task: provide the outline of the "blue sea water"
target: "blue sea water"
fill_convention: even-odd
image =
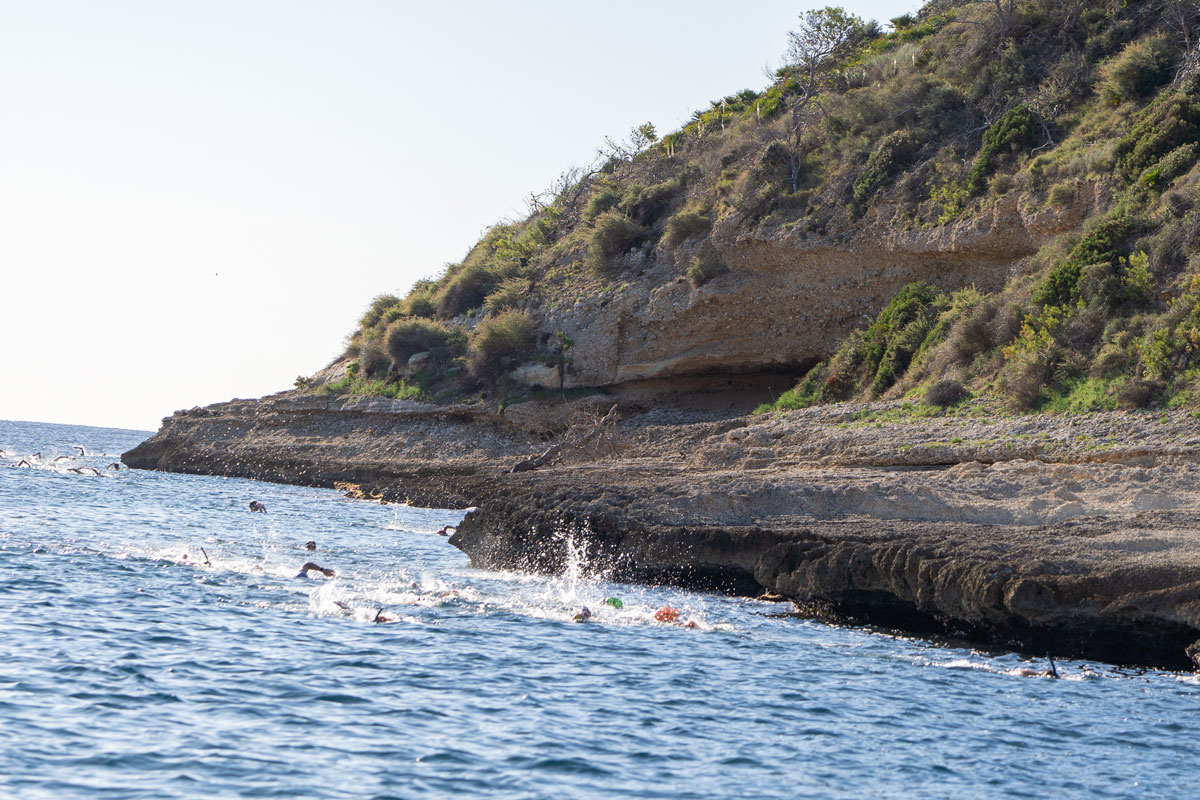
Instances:
[[[586,564],[553,578],[479,572],[435,530],[459,520],[464,512],[389,506],[345,499],[335,492],[220,478],[105,469],[144,432],[0,421],[0,789],[4,798],[797,798],[1194,797],[1200,795],[1200,685],[1194,676],[1060,661],[1066,680],[1022,677],[1017,670],[1045,666],[1011,654],[994,654],[786,617],[778,604],[588,580]],[[696,629],[657,622],[654,610],[675,605]],[[308,559],[336,571],[336,578],[295,576]],[[571,620],[584,604],[596,613],[586,624]],[[251,498],[266,503],[267,515],[248,512]],[[623,609],[602,604],[615,594]],[[100,475],[70,472],[88,465]]]

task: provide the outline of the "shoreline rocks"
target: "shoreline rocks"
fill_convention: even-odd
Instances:
[[[574,557],[596,576],[750,595],[776,593],[828,618],[889,627],[920,635],[952,635],[986,645],[1138,665],[1188,669],[1200,641],[1200,423],[1184,412],[1113,412],[1076,416],[1009,417],[978,407],[953,416],[923,417],[899,403],[819,407],[778,415],[726,417],[668,409],[622,410],[622,455],[513,474],[505,470],[553,441],[546,427],[525,415],[290,392],[256,401],[237,401],[170,416],[156,435],[123,457],[131,467],[238,476],[319,486],[349,481],[388,501],[447,507],[477,506],[450,540],[479,567],[557,573]]]

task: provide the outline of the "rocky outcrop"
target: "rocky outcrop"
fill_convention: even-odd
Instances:
[[[875,219],[850,230],[814,235],[794,227],[748,228],[745,220],[733,214],[717,224],[708,241],[727,270],[697,288],[682,276],[699,243],[692,241],[676,250],[661,244],[656,252],[632,256],[641,266],[636,279],[539,310],[545,332],[562,331],[574,339],[567,386],[607,386],[708,374],[739,374],[777,371],[797,373],[834,350],[845,336],[868,323],[905,284],[922,280],[948,290],[974,285],[984,290],[1000,289],[1025,258],[1058,234],[1074,228],[1104,201],[1089,184],[1079,183],[1076,202],[1060,206],[1026,206],[1015,193],[1001,197],[990,210],[951,225],[928,228],[906,228]],[[558,387],[558,372],[527,370],[526,382]]]
[[[1100,414],[1078,417],[1000,417],[980,408],[959,416],[911,419],[898,404],[838,406],[763,417],[737,417],[660,409],[628,409],[620,428],[625,454],[519,473],[507,471],[518,459],[540,451],[571,410],[558,408],[557,415],[516,407],[503,414],[380,400],[348,400],[292,392],[259,401],[237,401],[170,416],[159,433],[124,457],[129,466],[231,475],[326,486],[342,480],[364,485],[366,496],[445,507],[477,506],[452,539],[477,566],[556,573],[578,561],[596,576],[748,594],[773,592],[794,600],[804,613],[970,639],[982,643],[1127,663],[1185,668],[1200,634],[1200,428],[1185,412]],[[579,405],[608,403],[597,397]]]

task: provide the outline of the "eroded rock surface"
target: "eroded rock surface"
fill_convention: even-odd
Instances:
[[[651,258],[643,253],[636,278],[607,289],[536,309],[543,332],[562,331],[574,339],[567,386],[611,386],[652,379],[668,380],[709,373],[739,374],[799,368],[832,353],[847,334],[867,324],[906,283],[922,280],[948,290],[974,285],[983,290],[999,289],[1024,259],[1061,232],[1072,229],[1106,201],[1088,184],[1079,184],[1073,204],[1023,207],[1015,193],[1001,198],[989,211],[949,225],[907,229],[881,219],[817,235],[786,225],[757,230],[736,214],[719,221],[708,240],[725,270],[698,288],[681,276],[697,250],[686,245],[676,250],[660,245]],[[522,375],[527,382],[558,386],[557,375]]]

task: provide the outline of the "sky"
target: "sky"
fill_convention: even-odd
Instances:
[[[525,200],[572,166],[588,163],[606,137],[621,138],[643,121],[669,133],[715,98],[768,84],[763,69],[777,67],[800,12],[825,4],[756,0],[733,11],[726,0],[607,0],[603,3],[564,3],[551,0],[423,3],[364,0],[105,0],[0,0],[0,315],[0,418],[153,430],[176,409],[281,391],[335,359],[373,296],[405,293],[411,284],[461,259],[490,224],[522,216]],[[882,22],[918,7],[918,2],[846,2],[847,10]]]

